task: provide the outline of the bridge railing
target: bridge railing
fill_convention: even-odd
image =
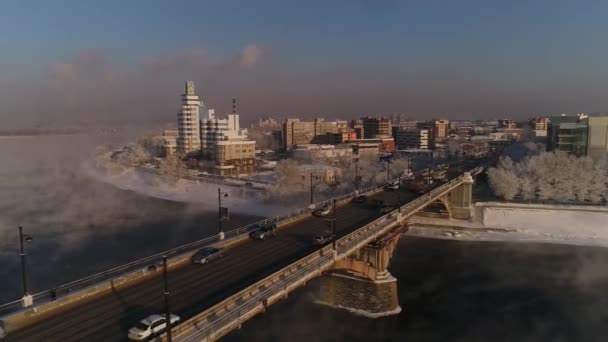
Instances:
[[[189,341],[214,340],[220,337],[252,316],[261,311],[274,300],[278,300],[276,296],[285,296],[289,290],[294,288],[318,275],[323,271],[329,269],[337,258],[345,257],[388,231],[402,220],[399,215],[411,215],[429,202],[429,195],[432,200],[460,185],[464,176],[459,176],[424,195],[380,217],[336,241],[336,255],[333,254],[333,244],[328,245],[285,267],[262,280],[240,291],[179,325],[172,330],[175,341]]]
[[[307,279],[309,274],[317,274],[329,268],[333,262],[332,246],[330,245],[322,248],[266,277],[263,281],[258,282],[242,290],[185,322],[172,329],[172,333],[175,341],[199,341],[207,338],[212,341],[214,336],[232,323],[243,318],[257,308],[261,309],[285,295],[294,286]],[[163,341],[167,339],[163,336]]]
[[[99,273],[94,274],[32,295],[35,305],[42,304],[51,301],[51,291],[54,290],[56,298],[68,295],[95,285],[101,282],[110,280],[134,272],[138,272],[152,265],[159,266],[163,256],[172,257],[189,252],[202,247],[219,241],[218,236],[215,235],[159,253],[130,262]],[[225,236],[229,238],[247,234],[254,229],[262,225],[277,223],[308,213],[313,210],[308,207],[304,207],[283,215],[267,218],[251,224],[233,229],[225,232]],[[374,191],[382,187],[382,185],[372,186],[317,203],[315,207],[319,207],[323,205],[332,203],[334,199],[339,201]],[[0,317],[23,310],[21,299],[0,305]]]

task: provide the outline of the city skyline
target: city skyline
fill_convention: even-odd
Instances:
[[[5,127],[52,123],[112,121],[171,121],[175,115],[177,89],[186,80],[195,80],[199,92],[220,115],[230,112],[231,98],[237,97],[243,120],[249,122],[261,115],[340,118],[349,119],[368,114],[383,115],[398,112],[416,119],[445,118],[496,118],[506,116],[522,119],[535,115],[586,112],[606,112],[608,108],[605,58],[608,49],[603,42],[602,20],[608,13],[608,5],[598,1],[589,1],[584,4],[563,1],[508,3],[469,1],[450,4],[435,2],[385,2],[379,5],[369,1],[300,4],[269,1],[262,4],[243,2],[185,2],[180,6],[159,2],[147,2],[144,10],[140,4],[61,2],[64,6],[36,1],[5,3],[3,13],[11,13],[0,25],[4,31],[13,33],[0,38],[5,54],[0,64],[3,77],[0,81],[0,119]]]

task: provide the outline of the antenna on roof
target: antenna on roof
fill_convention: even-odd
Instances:
[[[236,114],[236,100],[234,97],[232,100],[232,113],[235,114]]]

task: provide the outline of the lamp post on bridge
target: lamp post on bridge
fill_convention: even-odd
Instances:
[[[397,190],[397,199],[398,213],[400,213],[401,205],[401,192],[402,178],[403,174],[400,174],[399,177],[399,186]]]
[[[319,179],[319,176],[316,176],[312,170],[309,174],[310,180],[309,191],[310,189],[310,208],[312,208],[314,204],[314,187],[315,187],[320,184],[314,184],[313,181]],[[303,187],[305,186],[305,185],[301,183]]]
[[[219,231],[218,235],[220,240],[223,240],[225,236],[223,228],[223,220],[228,217],[228,208],[224,207],[222,207],[222,197],[228,197],[228,193],[226,192],[222,192],[220,187],[219,189],[218,187],[218,225]]]
[[[385,160],[387,164],[387,182],[390,181],[390,165],[391,161],[388,159]]]
[[[26,254],[24,245],[24,241],[27,242],[31,242],[33,239],[33,237],[29,235],[23,233],[23,227],[19,225],[18,230],[19,230],[20,248],[21,267],[22,273],[22,285],[23,289],[22,306],[25,307],[31,306],[33,303],[33,297],[29,293],[28,289],[27,276],[27,271]]]
[[[359,168],[358,166],[359,158],[355,158],[354,160],[355,168],[355,177],[354,181],[355,185],[355,190],[358,191],[361,180],[361,179],[358,173]]]
[[[171,319],[170,307],[169,302],[169,297],[170,293],[168,289],[168,275],[167,256],[163,256],[163,276],[164,290],[163,295],[164,293],[165,316],[166,327],[167,339],[168,342],[172,342]]]

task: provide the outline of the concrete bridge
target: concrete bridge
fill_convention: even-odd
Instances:
[[[376,207],[352,202],[353,194],[337,198],[336,209],[332,217],[335,221],[336,240],[322,247],[311,246],[311,237],[321,229],[327,229],[327,220],[313,217],[308,210],[277,222],[279,230],[276,238],[266,241],[251,241],[247,236],[247,230],[226,240],[212,244],[226,249],[225,257],[207,265],[195,265],[190,262],[190,257],[194,251],[184,252],[170,259],[169,278],[172,311],[182,317],[182,322],[172,329],[174,341],[209,341],[219,339],[294,290],[316,277],[323,275],[321,300],[331,305],[360,311],[371,316],[378,316],[399,311],[396,282],[387,269],[398,239],[407,228],[407,219],[432,203],[442,203],[450,217],[466,219],[472,215],[472,196],[473,176],[482,172],[483,167],[478,167],[453,179],[418,197],[413,194],[383,191],[381,187],[367,190],[368,201],[380,200],[393,205],[395,209],[382,215]],[[0,321],[6,333],[5,341],[92,341],[125,340],[129,328],[148,315],[163,312],[162,278],[155,268],[143,267],[124,276],[92,285],[53,301],[43,302],[4,316]],[[164,335],[158,339],[166,340]]]
[[[347,308],[374,317],[400,312],[397,293],[396,279],[392,277],[387,268],[401,234],[407,230],[407,219],[432,203],[438,201],[445,205],[450,217],[469,219],[472,211],[472,187],[474,183],[473,176],[484,170],[480,167],[464,174],[363,226],[349,234],[285,267],[277,272],[238,292],[176,327],[173,331],[173,341],[213,341],[238,328],[246,321],[257,314],[265,311],[267,307],[287,296],[290,292],[314,278],[325,275],[321,285],[321,300],[332,306]]]

